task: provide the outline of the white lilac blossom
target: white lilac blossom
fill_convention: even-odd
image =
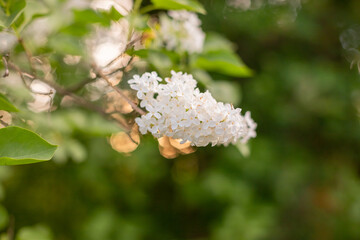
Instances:
[[[47,84],[39,80],[33,80],[31,84],[30,85],[31,95],[32,95],[34,99],[33,101],[28,103],[28,108],[32,111],[37,113],[40,112],[49,111],[51,108],[54,96],[55,96],[56,90]]]
[[[120,14],[124,15],[127,15],[131,10],[133,6],[133,0],[93,0],[90,5],[93,9],[97,9],[106,10],[104,11],[110,10],[113,6]]]
[[[145,134],[149,132],[158,139],[164,136],[171,137],[175,139],[182,139],[182,144],[189,140],[193,146],[205,146],[211,143],[213,145],[227,145],[231,143],[235,144],[240,139],[244,144],[251,138],[257,136],[255,131],[257,124],[250,118],[250,112],[246,112],[243,117],[240,108],[235,108],[230,104],[225,104],[221,102],[217,102],[207,90],[204,94],[196,87],[197,81],[189,74],[171,71],[171,78],[165,78],[165,83],[161,83],[163,80],[158,76],[156,72],[149,73],[145,73],[141,76],[135,75],[128,82],[131,88],[137,91],[137,96],[140,100],[140,106],[146,109],[147,113],[135,119],[141,133]]]
[[[12,50],[12,48],[16,45],[17,41],[17,37],[15,35],[5,31],[1,32],[0,33],[0,52],[1,54],[6,53]]]
[[[183,10],[178,11],[169,11],[168,14],[171,18],[166,15],[160,15],[160,26],[159,35],[163,43],[168,50],[186,51],[190,53],[198,53],[202,51],[204,43],[205,38],[205,34],[201,28],[201,22],[196,14]]]
[[[110,27],[108,28],[97,26],[96,27],[94,34],[87,42],[88,47],[90,51],[92,59],[98,67],[104,68],[111,65],[125,50],[127,42],[129,23],[124,19],[118,22],[112,22]]]
[[[102,68],[103,71],[111,71],[113,68],[118,69],[122,63],[125,57],[129,60],[128,56],[122,55],[125,51],[128,40],[129,30],[129,22],[124,17],[118,21],[113,21],[109,28],[104,27],[96,26],[93,36],[89,39],[88,39],[87,43],[91,56],[98,67]],[[95,0],[91,3],[91,7],[95,10],[107,11],[114,7],[119,13],[123,15],[127,15],[131,11],[133,4],[133,0]],[[137,37],[135,33],[132,37]]]
[[[97,66],[102,68],[109,67],[113,64],[117,65],[115,61],[125,50],[128,39],[129,25],[128,21],[126,19],[122,19],[116,22],[112,21],[109,28],[104,27],[96,26],[94,34],[87,42],[88,47],[90,51],[92,57],[94,61]],[[127,15],[132,8],[133,2],[132,0],[95,0],[91,2],[91,7],[95,10],[107,11],[114,7],[119,13],[123,15]]]
[[[110,27],[95,26],[93,34],[86,42],[89,54],[93,62],[102,70],[103,74],[116,73],[108,77],[113,85],[120,83],[122,72],[115,72],[118,69],[125,66],[130,60],[130,55],[124,54],[127,45],[130,25],[126,18],[123,18],[118,21],[112,21]],[[114,7],[121,15],[126,15],[131,11],[133,4],[133,0],[93,0],[90,5],[94,10],[107,11]],[[90,99],[95,100],[99,99],[104,94],[112,90],[107,81],[100,78],[86,86],[90,91]],[[136,36],[134,33],[130,41]]]

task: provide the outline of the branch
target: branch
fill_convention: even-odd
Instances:
[[[74,85],[66,89],[69,91],[72,92],[76,92],[83,88],[86,84],[90,83],[96,80],[98,78],[87,78],[77,84]]]
[[[30,74],[22,71],[19,67],[12,63],[11,64],[12,67],[17,70],[21,77],[26,87],[29,88],[26,83],[24,76],[25,75],[33,79],[37,79],[47,84],[56,90],[59,95],[71,97],[74,102],[78,105],[98,113],[106,119],[115,120],[122,128],[126,130],[126,133],[133,142],[138,145],[138,144],[131,136],[131,128],[126,122],[123,118],[117,118],[111,115],[110,116],[104,111],[100,108],[95,105],[91,102],[76,95],[72,92],[51,81],[37,77],[36,71],[32,63],[32,55],[25,45],[22,38],[18,37],[18,42],[23,48],[26,54],[31,70],[33,74]],[[126,100],[131,102],[130,105],[133,105],[141,111],[139,112],[144,112],[140,109],[133,103],[126,96],[121,93]],[[103,75],[101,77],[108,81],[108,78],[101,73]],[[114,87],[111,84],[109,85]]]
[[[70,91],[62,87],[55,83],[48,80],[36,78],[37,79],[47,84],[56,90],[59,95],[64,96],[68,96],[78,105],[83,107],[87,109],[98,113],[104,117],[104,118],[114,120],[120,124],[122,128],[126,130],[127,131],[131,131],[131,127],[124,121],[122,121],[112,116],[110,116],[104,111],[100,108],[95,105],[91,102],[78,96]],[[31,74],[22,72],[20,68],[16,65],[10,62],[9,65],[17,71],[22,78],[25,74],[26,75],[34,79],[36,77],[32,75]]]
[[[8,54],[4,54],[6,55],[2,56],[2,58],[4,65],[5,69],[5,73],[3,75],[4,78],[8,76],[9,76],[8,61],[9,56]]]
[[[94,64],[91,66],[94,68],[95,72],[97,72],[101,78],[103,78],[109,85],[112,88],[123,98],[129,103],[133,110],[134,110],[140,114],[141,115],[145,115],[146,113],[141,109],[132,101],[117,87],[112,85],[112,84],[108,77],[102,73],[100,69]]]
[[[20,37],[18,37],[18,41],[19,43],[22,47],[23,48],[29,63],[30,67],[32,73],[36,76],[36,71],[32,63],[32,55],[31,53],[27,48],[24,43],[22,38]]]

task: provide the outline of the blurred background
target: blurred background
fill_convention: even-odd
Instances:
[[[141,239],[238,240],[360,240],[360,77],[358,68],[360,57],[358,50],[360,43],[360,0],[284,0],[280,1],[230,0],[202,0],[208,14],[200,16],[204,31],[221,33],[235,44],[237,52],[254,73],[252,78],[215,78],[231,84],[230,92],[244,111],[250,110],[254,119],[258,123],[257,136],[247,145],[220,147],[190,148],[170,139],[157,140],[150,136],[141,137],[139,147],[122,138],[121,134],[108,138],[85,135],[83,129],[75,128],[68,132],[72,139],[66,152],[57,153],[60,160],[40,164],[11,167],[0,167],[0,228],[4,231],[18,232],[18,240],[46,240],[50,239],[69,240],[136,240]]]

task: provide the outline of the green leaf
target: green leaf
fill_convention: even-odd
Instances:
[[[81,23],[89,24],[90,23],[99,23],[104,26],[109,26],[112,20],[113,21],[117,21],[122,17],[124,17],[113,7],[108,11],[96,11],[92,9],[78,10],[73,10],[74,16],[74,22]]]
[[[26,5],[26,1],[24,0],[14,0],[10,1],[7,1],[6,4],[5,9],[0,9],[0,22],[1,26],[6,27],[10,27],[18,18],[22,13]]]
[[[217,33],[211,32],[206,34],[206,40],[205,38],[204,48],[203,52],[208,52],[220,50],[231,52],[235,51],[234,50],[234,44],[227,39],[225,38],[221,35]]]
[[[93,23],[99,23],[104,26],[109,26],[110,24],[110,23],[109,19],[104,17],[104,15],[100,12],[90,9],[87,9],[83,10],[73,10],[74,16],[74,22],[79,23],[86,23],[84,24]]]
[[[123,17],[123,15],[121,14],[112,6],[110,10],[110,11],[105,14],[108,18],[114,21],[118,21],[119,19]]]
[[[27,26],[34,20],[38,18],[46,16],[50,14],[50,10],[49,9],[44,3],[44,2],[36,0],[27,0],[26,2],[26,6],[23,11],[24,19],[23,23],[21,25],[17,25],[19,26],[18,29],[19,31],[23,30]]]
[[[74,9],[73,12],[74,19],[71,24],[60,29],[61,32],[74,36],[83,36],[90,33],[93,28],[93,24],[99,24],[105,27],[109,27],[112,21],[117,21],[123,17],[113,6],[109,11],[96,11],[92,9],[86,9],[82,10]]]
[[[6,28],[6,23],[7,17],[5,13],[1,7],[0,8],[0,27],[2,28]]]
[[[230,76],[237,77],[249,77],[253,75],[252,70],[248,68],[236,54],[227,51],[219,50],[217,51],[213,51],[205,53],[198,55],[192,62],[192,66],[200,68],[209,71],[215,72]]]
[[[13,126],[0,129],[0,165],[16,165],[33,163],[45,161],[50,160],[54,154],[57,146],[51,144],[47,142],[38,135],[28,130],[18,127]]]
[[[198,2],[194,0],[151,0],[154,5],[154,7],[158,9],[175,10],[179,10],[183,9],[185,10],[192,11],[200,13],[205,14],[206,12],[203,6]]]
[[[3,110],[9,112],[17,112],[19,111],[16,107],[12,105],[4,95],[0,94],[0,110]]]

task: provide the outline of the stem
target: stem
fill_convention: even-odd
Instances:
[[[159,8],[154,5],[149,5],[147,6],[146,6],[141,9],[140,8],[140,13],[143,14],[145,14],[151,11],[158,10]]]
[[[91,102],[78,96],[75,94],[60,86],[55,83],[48,80],[36,78],[37,79],[47,84],[56,90],[59,95],[64,96],[69,96],[74,102],[74,103],[87,109],[98,113],[105,118],[108,119],[114,120],[119,123],[120,126],[124,129],[129,132],[131,131],[131,127],[126,123],[125,122],[113,117],[114,116],[110,116],[104,111],[100,108],[95,105]],[[35,78],[35,76],[31,75],[32,74],[22,72],[20,68],[14,64],[13,63],[9,63],[9,67],[10,66],[16,70],[22,77],[25,75],[32,77],[30,78]]]
[[[134,13],[137,13],[141,5],[142,1],[143,0],[135,0],[134,6],[133,9]]]
[[[17,32],[15,31],[18,38],[18,41],[20,45],[21,45],[24,50],[25,53],[28,60],[31,71],[34,75],[35,77],[36,75],[36,71],[33,65],[32,60],[32,55],[30,51],[29,51],[25,45],[23,40]]]
[[[70,92],[76,92],[83,88],[86,84],[90,83],[96,80],[96,78],[88,78],[86,79],[85,79],[77,84],[76,84],[72,86],[67,89]]]
[[[133,110],[137,112],[141,115],[145,115],[146,113],[141,109],[133,102],[117,87],[112,85],[112,84],[108,77],[102,73],[100,69],[94,64],[91,66],[94,68],[95,72],[97,72],[101,78],[103,78],[109,85],[112,88],[123,98],[129,103]]]

